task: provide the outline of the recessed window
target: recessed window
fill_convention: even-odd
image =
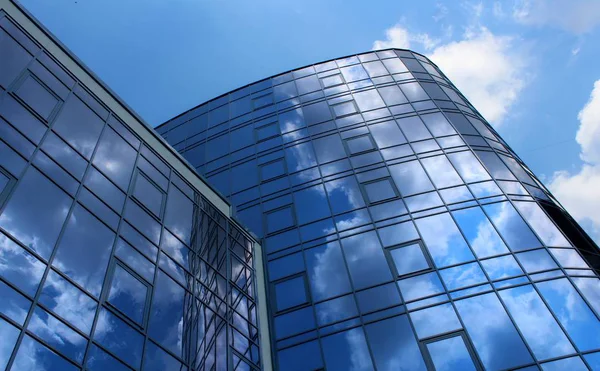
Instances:
[[[422,246],[420,242],[415,242],[397,247],[394,247],[386,250],[390,258],[393,268],[398,276],[401,276],[425,270],[432,268],[431,267],[426,257]]]
[[[28,75],[16,91],[16,94],[30,107],[41,116],[47,120],[59,102],[59,99],[35,78],[31,75]]]
[[[272,162],[267,163],[260,166],[260,179],[264,182],[278,177],[286,173],[285,163],[283,159],[279,159]]]
[[[265,214],[266,220],[266,227],[267,233],[272,233],[295,225],[292,207],[291,205],[283,208],[272,211]]]
[[[463,333],[452,334],[452,335],[434,339],[426,342],[425,345],[426,353],[434,367],[439,370],[443,369],[472,370],[474,371],[480,369],[477,365],[477,361],[473,357],[473,352],[468,345]],[[448,354],[452,354],[452,357],[448,357]]]
[[[304,304],[308,302],[308,296],[306,288],[307,286],[304,274],[297,276],[274,284],[274,292],[277,311],[281,311]]]
[[[165,194],[152,182],[139,169],[135,181],[135,186],[133,192],[133,196],[145,206],[150,211],[157,217],[161,218]]]
[[[380,180],[364,184],[363,185],[367,198],[370,203],[374,203],[385,200],[397,197],[396,191],[389,178]]]
[[[348,139],[345,142],[350,155],[353,155],[369,151],[375,149],[375,145],[370,135],[365,135],[361,136]]]
[[[335,74],[337,75],[328,76],[321,79],[322,82],[324,87],[326,88],[335,86],[340,85],[344,83],[344,81],[341,75],[339,74]]]
[[[259,127],[255,129],[257,141],[261,141],[280,135],[279,127],[277,122],[275,122]]]
[[[336,117],[341,117],[347,115],[352,114],[357,112],[356,106],[354,105],[353,101],[347,101],[349,102],[340,103],[332,106],[333,109]]]

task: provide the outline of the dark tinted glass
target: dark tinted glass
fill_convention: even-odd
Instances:
[[[52,128],[70,144],[88,159],[90,158],[102,131],[103,122],[98,116],[75,95],[71,95],[62,108]]]

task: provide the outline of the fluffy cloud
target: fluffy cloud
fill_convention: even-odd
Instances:
[[[461,40],[443,44],[426,34],[413,34],[401,26],[397,25],[386,31],[386,40],[376,40],[372,49],[377,49],[394,47],[399,48],[408,48],[415,47],[416,51],[422,48],[431,60],[439,66],[442,70],[461,91],[488,120],[497,125],[501,124],[511,107],[516,101],[528,81],[527,66],[527,60],[524,54],[520,49],[515,47],[515,38],[510,36],[496,35],[484,27],[470,28],[464,34]]]
[[[558,27],[576,34],[580,34],[588,32],[595,28],[600,22],[600,2],[596,0],[517,0],[513,8],[512,16],[517,22],[528,25],[539,26],[547,26]]]
[[[575,138],[581,147],[580,157],[585,162],[579,172],[559,171],[554,174],[549,184],[549,188],[566,209],[579,221],[596,240],[600,240],[600,200],[600,80],[596,80],[590,98],[578,115],[580,126]]]

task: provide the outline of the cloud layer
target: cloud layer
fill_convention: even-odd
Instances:
[[[513,8],[512,16],[514,20],[525,25],[557,27],[576,34],[582,34],[590,31],[600,24],[600,2],[596,0],[517,0]]]
[[[600,80],[597,80],[594,84],[589,100],[578,114],[580,125],[576,138],[581,147],[580,157],[585,162],[579,172],[573,173],[566,170],[555,172],[549,184],[549,188],[566,209],[584,226],[588,226],[588,230],[596,240],[600,240],[600,202]]]

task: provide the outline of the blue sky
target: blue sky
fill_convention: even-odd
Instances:
[[[462,0],[442,2],[433,0],[405,1],[306,0],[302,1],[258,0],[20,0],[36,17],[151,125],[158,125],[179,113],[218,95],[259,79],[307,64],[380,47],[408,47],[431,57],[495,127],[513,148],[596,240],[600,240],[600,154],[600,63],[600,0],[516,0],[479,2]]]

